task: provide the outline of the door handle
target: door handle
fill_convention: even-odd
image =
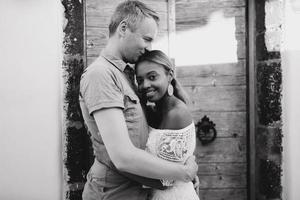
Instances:
[[[212,142],[216,139],[217,135],[217,132],[215,128],[215,123],[209,120],[209,118],[205,115],[195,126],[197,127],[196,134],[197,138],[201,141],[202,145],[206,145]]]

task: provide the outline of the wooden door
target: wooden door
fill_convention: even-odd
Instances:
[[[158,37],[152,48],[162,50],[175,60],[177,77],[187,91],[191,98],[191,108],[196,124],[205,115],[216,124],[217,137],[212,143],[204,145],[197,139],[196,155],[199,166],[198,174],[200,179],[200,200],[242,200],[247,198],[247,153],[246,130],[246,85],[245,14],[246,0],[144,0],[144,2],[158,12],[161,19]],[[90,64],[99,54],[107,42],[108,36],[108,27],[109,19],[116,5],[124,0],[85,0],[85,43],[86,65]],[[176,21],[176,39],[174,36],[175,28]]]
[[[205,115],[214,123],[217,131],[217,138],[209,144],[204,145],[197,139],[196,157],[199,164],[200,192],[201,200],[240,200],[247,199],[247,177],[246,106],[246,47],[245,40],[246,36],[245,15],[245,11],[246,5],[245,0],[176,0],[176,50],[175,57],[177,78],[180,80],[190,95],[192,104],[191,108],[193,113],[194,119],[197,123]]]

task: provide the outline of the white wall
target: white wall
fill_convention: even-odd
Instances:
[[[285,15],[283,45],[282,58],[283,80],[283,136],[283,148],[284,152],[283,157],[283,200],[300,200],[300,122],[300,36],[300,31],[299,27],[300,17],[300,0],[285,0]]]
[[[7,200],[36,200],[52,200],[61,199],[62,178],[61,149],[61,69],[61,44],[62,36],[61,24],[63,16],[60,0],[0,0],[0,200]]]

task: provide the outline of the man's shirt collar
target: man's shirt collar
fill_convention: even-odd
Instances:
[[[100,55],[103,57],[113,65],[121,71],[123,72],[125,70],[126,66],[128,66],[133,69],[134,69],[134,65],[127,63],[126,63],[121,59],[118,58],[110,53],[104,49],[105,50],[102,50]]]

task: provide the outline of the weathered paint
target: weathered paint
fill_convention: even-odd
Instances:
[[[266,0],[261,0],[263,1],[257,0],[256,0],[255,4],[256,12],[256,36],[257,34],[256,41],[256,56],[258,61],[265,61],[271,59],[279,59],[280,57],[280,52],[275,50],[270,50],[268,51],[266,44],[266,27],[266,23],[265,18],[266,20],[266,14],[265,5]],[[270,16],[270,13],[267,15]],[[274,13],[273,13],[274,15],[276,14]],[[278,1],[280,0],[275,0]]]
[[[85,128],[78,100],[79,94],[79,89],[80,77],[84,69],[83,54],[84,56],[83,41],[84,28],[83,25],[83,4],[77,0],[62,0],[62,3],[65,9],[65,17],[64,38],[63,42],[64,48],[64,58],[63,65],[65,86],[64,97],[64,111],[65,116],[64,127],[65,127],[64,134],[65,141],[64,152],[64,199],[76,200],[81,198],[82,191],[84,183],[86,180],[86,175],[93,159],[93,154],[89,137]]]

